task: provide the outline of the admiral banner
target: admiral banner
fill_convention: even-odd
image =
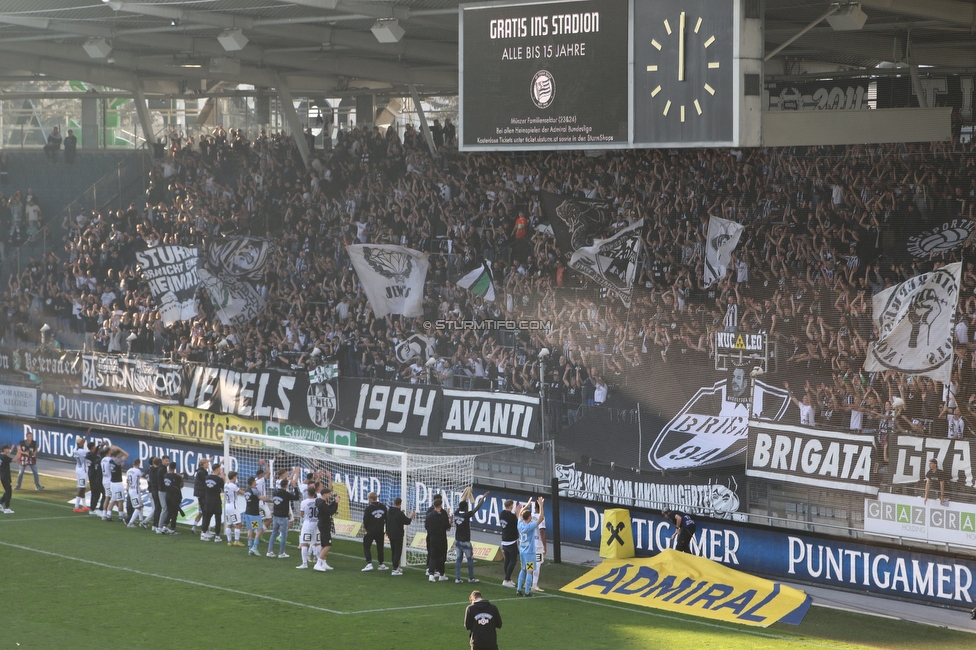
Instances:
[[[865,532],[925,541],[934,544],[960,546],[976,550],[976,504],[950,502],[945,506],[941,506],[937,497],[924,504],[918,497],[890,494],[881,492],[876,499],[866,499],[864,506],[864,528]]]
[[[912,436],[908,435],[891,435],[889,439],[889,457],[893,462],[892,483],[897,484],[919,483],[924,480],[929,461],[934,459],[940,468],[948,474],[952,483],[962,479],[966,485],[973,485],[974,474],[970,440]]]
[[[501,444],[533,449],[542,441],[540,418],[540,400],[537,396],[481,391],[467,391],[443,389],[443,420],[442,439],[473,443]]]
[[[874,436],[835,432],[804,427],[763,422],[752,422],[750,428],[746,475],[765,479],[874,495],[878,493],[878,487],[872,474],[874,445]]]
[[[29,418],[35,418],[37,411],[36,406],[37,396],[37,392],[36,388],[0,385],[0,414]]]
[[[707,559],[673,550],[666,550],[652,558],[608,559],[586,574],[566,585],[561,591],[674,612],[757,627],[767,627],[777,622],[799,625],[811,605],[812,598],[800,590],[729,568]]]
[[[725,462],[746,450],[750,417],[761,416],[774,422],[782,419],[790,404],[786,391],[782,388],[759,381],[755,381],[754,398],[752,405],[731,401],[726,394],[728,382],[723,379],[709,386],[702,386],[673,418],[661,430],[651,444],[646,458],[653,468],[661,470],[675,470],[690,469]]]
[[[624,0],[581,0],[565,2],[529,3],[481,3],[460,6],[460,100],[459,141],[463,150],[606,148],[628,145],[628,57],[628,3]]]
[[[197,305],[195,297],[200,281],[197,270],[199,261],[198,249],[181,246],[159,246],[135,253],[139,271],[148,284],[153,297],[159,306],[159,313],[164,325],[168,326],[178,321],[191,319],[197,315]]]
[[[45,418],[75,421],[84,423],[115,426],[129,429],[157,431],[159,423],[159,406],[154,404],[143,404],[130,400],[103,399],[78,395],[42,391],[38,394],[36,407],[38,416]]]
[[[328,428],[336,414],[337,406],[335,382],[311,384],[307,373],[295,373],[277,370],[265,370],[257,372],[241,372],[230,369],[209,367],[195,364],[189,366],[186,393],[182,400],[183,405],[191,408],[249,418],[280,421],[309,427]]]
[[[82,358],[82,393],[105,397],[137,398],[142,401],[159,404],[177,404],[184,387],[184,370],[182,365],[166,362],[148,361],[116,355],[84,354]]]
[[[402,384],[380,381],[373,382],[352,378],[340,378],[338,385],[338,409],[335,421],[336,428],[359,432],[434,439],[439,437],[442,420],[443,398],[440,387],[423,384]]]
[[[732,519],[739,517],[740,498],[737,492],[739,483],[733,475],[721,482],[708,478],[654,476],[653,480],[645,474],[597,467],[584,467],[575,463],[556,463],[555,468],[561,497],[591,500],[622,506],[635,506],[654,509],[672,506],[689,513],[717,518]]]
[[[160,417],[159,432],[166,434],[207,444],[223,445],[225,430],[240,431],[256,434],[262,434],[264,429],[261,421],[176,406],[162,406],[159,410]],[[260,446],[261,442],[255,441],[256,446]]]

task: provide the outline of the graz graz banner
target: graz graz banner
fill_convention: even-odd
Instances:
[[[539,396],[500,393],[487,391],[467,391],[443,389],[443,439],[466,442],[510,445],[532,449],[542,440],[540,420]]]
[[[559,482],[560,496],[597,501],[620,506],[637,506],[654,509],[670,506],[692,514],[704,515],[716,518],[735,518],[740,506],[740,498],[737,492],[739,482],[733,474],[720,479],[712,478],[654,476],[596,466],[586,466],[575,462],[555,464],[555,473]]]
[[[197,303],[195,298],[200,282],[197,271],[199,262],[198,249],[182,246],[159,246],[136,253],[136,261],[144,279],[148,282],[150,290],[159,307],[159,312],[164,325],[168,326],[178,321],[191,319],[197,315]]]
[[[336,414],[337,403],[334,382],[311,384],[307,373],[295,373],[272,369],[255,372],[240,372],[231,369],[192,365],[188,367],[186,392],[181,402],[185,406],[210,412],[229,414],[245,418],[284,421],[311,427],[328,428]]]
[[[950,502],[945,506],[940,504],[937,493],[926,504],[916,496],[897,495],[881,492],[876,499],[866,499],[864,506],[864,528],[866,532],[919,540],[942,545],[963,546],[972,549],[976,548],[976,504]]]
[[[889,458],[894,464],[892,471],[892,483],[897,484],[918,483],[924,480],[930,459],[936,460],[939,468],[948,474],[951,482],[965,481],[965,485],[973,485],[974,474],[970,440],[912,436],[908,435],[896,435],[889,439]]]
[[[878,487],[872,474],[874,445],[874,436],[828,431],[805,427],[753,421],[750,428],[746,475],[793,483],[877,495]]]
[[[103,397],[136,398],[146,402],[161,404],[177,404],[184,390],[184,369],[182,365],[169,362],[150,361],[114,355],[92,354],[82,354],[82,393]]]

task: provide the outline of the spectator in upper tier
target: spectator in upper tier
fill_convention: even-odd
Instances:
[[[63,141],[64,151],[64,159],[66,164],[73,164],[76,155],[77,143],[77,138],[74,134],[73,130],[69,129],[66,136]]]
[[[55,163],[57,162],[62,142],[62,137],[58,126],[55,126],[49,134],[47,138],[47,142],[44,147],[45,153],[49,162]]]
[[[947,478],[947,472],[940,468],[935,458],[929,460],[928,470],[925,475],[925,480],[923,500],[923,504],[927,504],[930,487],[933,482],[938,482],[939,486],[939,501],[942,506],[948,505],[948,501],[945,496],[945,485]]]

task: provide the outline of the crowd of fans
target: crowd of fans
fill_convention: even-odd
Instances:
[[[433,157],[419,131],[369,128],[340,132],[332,149],[316,151],[307,171],[290,137],[262,132],[251,143],[241,131],[219,129],[177,140],[152,172],[147,207],[68,216],[63,255],[48,254],[11,277],[0,314],[15,336],[25,337],[28,317],[39,310],[63,331],[83,332],[92,350],[154,354],[239,368],[302,367],[337,361],[343,374],[390,379],[430,381],[426,366],[397,358],[396,346],[416,333],[430,337],[434,380],[453,385],[485,384],[504,391],[538,392],[541,382],[569,404],[603,402],[608,390],[648,364],[676,362],[712,365],[712,331],[729,327],[769,335],[781,368],[814,408],[816,423],[839,427],[924,429],[956,412],[976,425],[976,269],[965,262],[953,383],[949,387],[894,373],[864,373],[861,367],[872,332],[871,297],[884,288],[950,261],[971,259],[972,242],[939,256],[912,258],[904,243],[915,230],[956,218],[971,222],[976,194],[976,161],[970,144],[949,143],[736,150],[635,150],[600,153],[459,153],[451,130]],[[169,244],[196,246],[229,234],[266,237],[277,242],[262,289],[268,307],[245,328],[224,327],[202,292],[199,317],[164,328],[133,258],[137,249]],[[611,200],[618,210],[605,236],[644,218],[645,251],[631,307],[566,269],[539,199],[542,191]],[[424,318],[374,317],[343,247],[352,243],[395,243],[430,253]],[[722,216],[747,226],[725,278],[709,287],[702,282],[705,239],[710,216]],[[490,318],[551,322],[551,328],[513,333],[494,331],[423,331],[422,321]],[[453,281],[485,259],[493,266],[498,300],[487,303],[456,287]],[[0,200],[0,226],[6,233],[30,227],[29,196]],[[540,377],[539,349],[553,350],[546,377]]]

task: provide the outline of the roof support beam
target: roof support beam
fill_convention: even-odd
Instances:
[[[858,0],[863,7],[883,10],[894,13],[921,17],[943,21],[952,24],[962,25],[972,28],[976,28],[976,4],[954,0]]]
[[[292,135],[307,170],[310,168],[311,154],[307,141],[305,137],[305,133],[294,105],[292,94],[288,86],[279,76],[277,72],[271,72],[276,79],[275,87],[279,95],[279,102],[282,110],[292,132]]]
[[[152,120],[145,97],[142,82],[137,79],[134,84],[135,103],[137,112],[145,139],[149,145],[153,145],[156,141],[152,126]]]

